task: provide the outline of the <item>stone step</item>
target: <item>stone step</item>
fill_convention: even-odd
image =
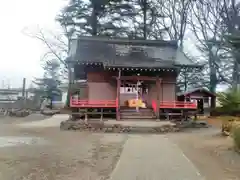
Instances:
[[[125,121],[138,122],[145,122],[146,121],[151,122],[155,122],[156,120],[156,118],[140,119],[132,119],[134,118],[126,119],[127,118],[123,119],[122,117],[121,121]]]
[[[130,114],[137,115],[135,114],[143,115],[154,114],[154,112],[152,111],[144,111],[146,112],[142,111],[136,112],[137,111],[133,112],[120,111],[121,114],[127,114],[132,115]]]
[[[150,108],[140,108],[139,111],[135,111],[137,110],[134,108],[129,108],[127,109],[121,109],[120,111],[120,115],[124,117],[137,117],[137,118],[139,117],[144,118],[149,117],[153,117],[155,115],[152,109]]]
[[[150,108],[141,108],[140,107],[139,112],[152,112],[154,111]],[[136,108],[132,109],[120,109],[120,112],[137,112],[136,109]]]
[[[137,112],[131,113],[121,112],[120,115],[123,116],[152,116],[155,114],[152,112],[144,112],[146,113],[141,112]]]
[[[121,115],[121,117],[120,115],[121,119],[155,119],[156,117],[152,115],[148,116],[150,115],[147,116],[135,115]]]
[[[149,113],[153,113],[153,111],[120,111],[120,113],[124,113],[133,114],[138,114],[136,113],[140,114]]]

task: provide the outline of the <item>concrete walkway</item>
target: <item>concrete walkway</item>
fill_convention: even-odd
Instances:
[[[111,175],[110,180],[203,180],[200,174],[191,162],[187,158],[177,146],[173,144],[163,135],[130,135],[130,136],[125,145],[120,159]]]

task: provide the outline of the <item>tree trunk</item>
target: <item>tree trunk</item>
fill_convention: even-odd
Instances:
[[[93,8],[91,16],[91,24],[92,32],[92,36],[96,36],[97,34],[97,23],[98,25],[97,18],[98,14],[97,10],[97,6],[94,2],[93,7]]]
[[[210,89],[209,87],[210,92],[214,93],[215,95],[217,86],[218,83],[216,74],[212,73],[210,76]],[[211,101],[211,107],[212,109],[216,107],[216,98],[215,97],[213,98],[212,96]]]
[[[210,85],[209,90],[213,93],[217,92],[216,91],[216,89],[218,82],[216,72],[215,67],[213,70],[212,68],[212,72],[210,68]]]
[[[216,91],[216,90],[218,82],[216,71],[215,67],[212,65],[210,67],[210,86],[209,88],[210,92],[214,93],[215,95]],[[216,106],[216,98],[211,98],[211,108],[215,108]]]
[[[240,65],[238,62],[237,65],[237,82],[236,80],[237,88],[236,86],[237,90],[240,90],[240,72],[239,74],[240,70]]]
[[[188,84],[187,75],[187,70],[185,69],[183,73],[184,75],[184,91],[186,92],[188,88]]]
[[[217,72],[215,64],[215,59],[216,61],[215,54],[211,51],[213,51],[212,48],[214,47],[209,47],[209,59],[208,64],[209,62],[210,76],[210,86],[209,88],[212,93],[215,93],[216,92],[216,88],[218,83]]]
[[[143,0],[143,21],[144,25],[143,30],[144,38],[146,41],[147,37],[147,0]]]
[[[232,79],[233,79],[232,83],[232,87],[235,89],[239,89],[240,87],[240,72],[239,74],[240,70],[240,64],[238,58],[239,57],[235,54],[234,56],[235,58],[233,70]]]
[[[71,98],[70,89],[72,87],[70,87],[67,92],[67,99],[66,97],[65,107],[70,107],[70,96]]]
[[[50,104],[50,108],[52,111],[53,107],[53,101],[51,97]]]

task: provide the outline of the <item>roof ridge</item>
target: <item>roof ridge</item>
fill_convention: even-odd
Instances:
[[[117,44],[129,44],[134,45],[132,44],[139,45],[137,44],[152,46],[171,46],[177,48],[178,46],[177,40],[172,40],[168,41],[162,40],[143,40],[137,39],[119,38],[112,38],[104,36],[78,36],[77,40],[82,41],[97,41],[110,43]]]

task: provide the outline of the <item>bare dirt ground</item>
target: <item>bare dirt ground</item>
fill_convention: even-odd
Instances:
[[[35,142],[31,145],[21,144],[17,146],[0,147],[0,179],[7,180],[103,180],[107,179],[114,168],[117,161],[119,159],[122,148],[128,137],[128,134],[111,134],[84,132],[60,131],[58,127],[40,128],[34,127],[24,128],[16,124],[32,121],[30,118],[24,119],[0,119],[0,137],[7,137],[11,136],[22,137],[37,137],[45,140],[40,144]],[[240,180],[240,156],[231,149],[232,143],[230,138],[226,139],[218,135],[219,129],[209,128],[210,129],[197,130],[181,133],[162,135],[165,136],[172,142],[179,146],[183,152],[196,167],[202,175],[208,180]],[[33,120],[38,121],[42,119],[38,117]]]
[[[43,114],[30,114],[29,116],[21,118],[11,117],[7,116],[3,116],[1,117],[0,115],[0,124],[14,124],[21,123],[34,122],[46,119],[47,118],[49,118],[49,116],[41,115]]]
[[[240,155],[233,150],[232,145],[232,141],[230,137],[224,137],[220,135],[220,129],[214,128],[207,129],[195,130],[192,132],[179,133],[178,135],[168,135],[170,139],[180,147],[183,152],[192,162],[196,166],[200,172],[202,176],[203,176],[208,180],[240,180]]]
[[[33,137],[39,137],[45,140],[43,144],[23,145],[8,147],[4,147],[0,148],[0,179],[9,180],[86,180],[99,180],[106,179],[114,167],[116,162],[118,159],[123,145],[125,141],[125,135],[103,134],[93,134],[86,132],[63,132],[58,129],[60,128],[22,128],[13,124],[15,123],[5,123],[0,125],[0,136],[3,137],[10,136]]]

